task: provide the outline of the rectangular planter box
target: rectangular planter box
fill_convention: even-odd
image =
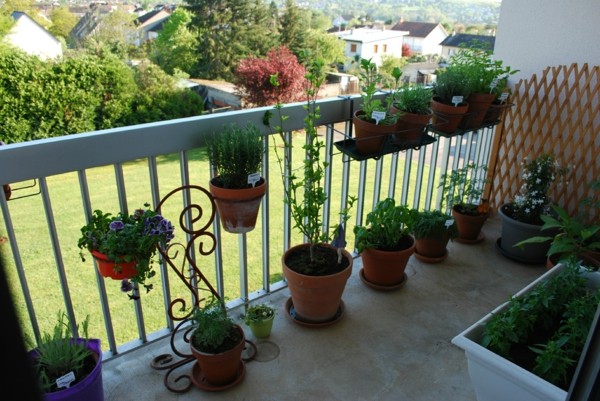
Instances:
[[[500,312],[506,309],[508,302],[505,302],[461,333],[452,339],[452,343],[465,351],[467,359],[469,375],[478,401],[565,401],[567,397],[567,392],[502,357],[480,345],[485,324],[491,319],[492,315]],[[514,295],[518,296],[528,292],[539,283],[557,274],[564,268],[563,264],[558,264]],[[590,285],[597,289],[600,285],[600,274],[596,273],[587,274]]]

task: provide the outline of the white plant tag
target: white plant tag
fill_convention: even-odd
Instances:
[[[259,182],[261,178],[259,173],[253,173],[249,175],[248,176],[248,184],[249,184],[253,187],[255,187],[258,182]]]
[[[446,220],[445,224],[446,228],[449,228],[454,223],[454,219],[449,219],[447,220]]]
[[[69,388],[71,383],[75,380],[75,376],[73,371],[70,372],[58,378],[56,381],[57,388]]]
[[[459,104],[463,103],[463,96],[453,96],[451,101],[454,105],[456,108]]]
[[[492,82],[490,84],[490,94],[494,88],[498,85],[498,78],[494,78]]]
[[[373,111],[371,117],[371,118],[375,120],[377,125],[379,124],[379,121],[385,119],[386,115],[386,113],[385,112],[377,111]]]
[[[504,92],[500,95],[499,99],[500,103],[504,103],[507,99],[509,95],[508,92]]]

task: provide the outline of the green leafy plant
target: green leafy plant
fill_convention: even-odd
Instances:
[[[146,284],[146,280],[152,278],[156,273],[153,268],[153,257],[157,251],[158,247],[165,249],[174,237],[174,228],[171,222],[155,211],[148,208],[150,204],[145,204],[145,209],[136,209],[133,214],[128,215],[123,213],[112,215],[99,210],[95,210],[88,223],[81,228],[81,236],[78,242],[78,246],[81,250],[85,249],[90,252],[96,251],[106,255],[108,259],[117,263],[134,261],[137,274],[130,281],[145,287],[148,292],[153,288],[152,284]],[[121,286],[124,291],[130,291],[134,286],[125,279]],[[86,261],[82,250],[80,254],[82,261]]]
[[[208,155],[212,165],[217,169],[217,177],[215,177],[215,184],[223,188],[234,189],[243,189],[249,187],[248,178],[250,174],[257,173],[260,169],[264,152],[263,135],[255,124],[249,123],[243,127],[232,124],[224,127],[223,131],[212,135],[207,145]]]
[[[275,309],[268,305],[263,303],[259,304],[248,307],[248,308],[244,316],[244,321],[248,326],[252,323],[259,323],[272,317],[275,316]]]
[[[413,85],[407,84],[398,88],[394,93],[394,107],[404,112],[423,115],[431,114],[431,109],[430,104],[432,96],[432,88],[421,84]]]
[[[373,248],[378,250],[395,251],[403,249],[409,244],[410,228],[416,212],[405,205],[395,205],[395,201],[391,197],[377,203],[372,211],[367,216],[366,221],[366,225],[362,226],[357,225],[354,228],[356,250],[360,253],[366,248]]]
[[[560,273],[539,284],[530,291],[520,296],[511,297],[505,310],[494,315],[485,325],[481,345],[566,390],[568,388],[587,337],[591,323],[600,300],[600,289],[592,290],[586,286],[587,281],[582,275],[582,270],[577,263],[570,261]]]
[[[234,348],[242,339],[235,323],[232,318],[228,316],[226,306],[223,300],[213,296],[207,299],[203,307],[195,309],[192,318],[192,322],[194,329],[191,336],[192,345],[198,350],[202,352],[216,354]]]
[[[484,189],[484,185],[489,182],[486,176],[487,166],[479,166],[474,163],[470,163],[461,168],[442,175],[439,186],[442,190],[441,203],[441,210],[445,211],[455,206],[459,213],[471,215],[477,215],[481,213],[487,213],[487,203],[482,201],[481,197]]]
[[[433,97],[438,101],[445,104],[453,105],[452,99],[456,96],[462,96],[464,101],[472,91],[469,75],[463,66],[455,65],[450,65],[450,66],[438,69],[436,72],[436,79],[433,84]]]
[[[418,240],[424,238],[428,238],[443,239],[444,235],[448,234],[449,238],[454,240],[458,235],[458,231],[456,223],[450,216],[438,210],[424,210],[416,213],[413,218],[410,226],[410,230],[413,236]]]
[[[319,90],[324,83],[325,76],[323,62],[318,59],[313,59],[311,64],[307,66],[306,83],[306,91],[307,100],[304,108],[307,113],[304,119],[304,125],[306,136],[306,142],[303,146],[305,157],[303,161],[302,175],[297,175],[293,172],[290,158],[284,160],[278,151],[277,145],[274,146],[284,184],[284,200],[290,207],[294,226],[307,240],[310,245],[310,263],[305,265],[303,273],[310,275],[320,275],[332,268],[327,264],[321,263],[316,256],[316,249],[319,245],[331,242],[339,249],[345,245],[344,234],[344,228],[349,218],[349,211],[355,201],[355,197],[350,196],[347,205],[340,213],[341,222],[333,227],[331,231],[323,229],[323,210],[328,198],[323,186],[325,171],[329,164],[323,158],[322,152],[325,145],[319,137],[316,126],[318,120],[320,116],[320,109],[316,102]],[[275,108],[280,124],[274,128],[284,142],[284,146],[291,149],[293,145],[284,135],[283,125],[287,118],[282,112],[283,104],[277,103]],[[271,84],[278,86],[277,76],[271,76]],[[269,123],[272,116],[269,111],[265,116],[265,123]]]
[[[363,120],[371,122],[376,122],[372,117],[373,112],[381,112],[385,113],[385,117],[377,122],[379,125],[394,125],[399,117],[395,114],[390,113],[393,100],[392,94],[385,102],[380,99],[375,99],[375,95],[379,90],[383,79],[377,70],[377,65],[369,59],[361,59],[361,73],[360,71],[361,97],[362,101],[361,108],[362,113],[357,114],[357,117]]]
[[[80,342],[73,338],[69,319],[64,311],[60,311],[57,315],[57,321],[51,333],[44,333],[37,348],[34,349],[34,365],[42,391],[46,393],[57,391],[56,380],[73,371],[77,383],[83,380],[93,369],[96,363],[93,357],[93,353],[88,347],[88,332],[89,316],[82,322],[82,336]],[[80,330],[78,325],[76,331]]]

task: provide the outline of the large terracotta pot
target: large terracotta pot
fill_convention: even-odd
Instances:
[[[219,187],[214,184],[216,177],[210,181],[209,185],[210,191],[215,201],[223,229],[228,232],[237,234],[246,233],[254,229],[256,222],[261,201],[267,190],[267,184],[265,180],[261,179],[260,183],[254,187],[243,189],[227,189]]]
[[[238,376],[240,366],[243,362],[241,356],[245,346],[245,338],[243,329],[237,324],[236,328],[241,334],[241,341],[233,348],[227,351],[217,354],[213,354],[202,352],[195,348],[191,342],[190,343],[192,353],[200,367],[203,379],[214,386],[225,386],[235,381]]]
[[[468,104],[468,110],[461,123],[461,128],[468,129],[477,129],[482,126],[488,110],[495,98],[495,94],[483,93],[471,93],[466,100]]]
[[[515,244],[535,236],[547,235],[551,236],[555,235],[546,230],[542,234],[541,225],[530,224],[521,222],[514,219],[510,216],[510,210],[509,205],[505,204],[500,207],[499,213],[502,223],[502,235],[497,242],[497,246],[503,255],[518,262],[528,264],[537,264],[542,265],[547,262],[547,253],[551,245],[551,241],[540,243],[534,243],[526,244],[521,247],[514,246]]]
[[[98,270],[102,276],[116,280],[130,279],[138,274],[136,268],[137,263],[136,261],[119,263],[115,263],[115,261],[108,259],[107,255],[104,254],[97,251],[92,251],[92,256],[96,259]]]
[[[476,215],[469,215],[461,213],[456,210],[456,206],[454,206],[451,211],[452,215],[456,222],[458,233],[457,241],[463,243],[473,243],[483,239],[480,235],[482,228],[490,213],[483,213]]]
[[[431,101],[431,107],[433,112],[432,125],[433,129],[448,134],[452,134],[457,130],[464,116],[467,112],[469,107],[467,102],[464,102],[457,106],[445,104],[441,102],[435,97]]]
[[[361,254],[363,265],[363,271],[364,277],[368,282],[376,285],[385,287],[396,286],[404,280],[405,271],[408,261],[415,250],[415,240],[411,235],[410,240],[410,246],[405,249],[397,251],[384,251],[371,248],[365,248]]]
[[[401,113],[396,125],[396,132],[393,134],[392,139],[393,143],[400,145],[415,143],[420,143],[420,139],[425,133],[426,129],[432,118],[433,114],[417,114],[405,112],[392,107],[392,112]]]
[[[348,279],[352,273],[353,261],[352,255],[345,250],[341,250],[343,256],[348,259],[349,264],[345,269],[338,273],[322,276],[312,276],[299,273],[289,268],[286,262],[286,258],[289,253],[298,250],[304,250],[309,251],[309,244],[302,244],[293,247],[287,250],[282,257],[282,264],[283,272],[287,282],[296,316],[301,321],[309,323],[322,323],[332,321],[338,313],[342,302],[341,298]]]
[[[361,110],[357,110],[353,116],[354,132],[356,140],[356,147],[357,151],[363,154],[378,154],[382,149],[388,136],[396,130],[396,125],[389,125],[377,124],[363,120],[357,116],[365,113]]]

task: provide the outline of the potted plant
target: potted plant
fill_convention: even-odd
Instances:
[[[272,307],[264,303],[260,303],[260,304],[249,306],[244,316],[244,321],[251,330],[254,336],[258,338],[266,338],[270,336],[275,315],[275,309]]]
[[[391,112],[392,101],[391,97],[384,101],[375,98],[383,79],[377,70],[377,66],[369,59],[361,59],[361,71],[360,75],[361,95],[362,102],[360,108],[353,114],[353,122],[355,130],[356,143],[356,147],[359,152],[365,154],[378,153],[384,145],[387,136],[396,131],[396,123],[399,116]]]
[[[243,329],[228,316],[226,306],[222,299],[212,296],[206,300],[204,306],[195,309],[192,316],[192,331],[190,337],[191,351],[197,362],[193,369],[192,380],[199,388],[212,391],[227,388],[239,383],[244,377],[245,366],[241,356],[245,346],[245,338]]]
[[[60,311],[57,316],[57,321],[52,332],[43,334],[37,347],[28,352],[40,383],[40,387],[44,394],[44,401],[74,401],[78,400],[95,401],[103,401],[102,356],[99,339],[89,339],[88,334],[88,316],[82,324],[82,337],[73,337],[72,325],[64,312]],[[79,325],[74,332],[79,332]]]
[[[212,136],[208,142],[207,149],[212,166],[216,169],[217,175],[210,180],[209,189],[215,201],[223,229],[228,232],[235,233],[245,233],[254,229],[261,201],[267,189],[267,184],[265,180],[259,173],[264,153],[263,135],[255,124],[249,123],[243,127],[232,124],[224,127],[223,131]]]
[[[393,135],[393,142],[397,144],[410,144],[414,143],[419,144],[421,138],[430,122],[432,115],[431,106],[432,92],[432,88],[421,84],[413,85],[407,84],[400,87],[398,83],[402,73],[400,69],[396,67],[392,73],[396,83],[396,89],[393,94],[392,112],[398,114],[397,130]]]
[[[489,203],[481,198],[484,189],[484,185],[489,182],[486,176],[487,166],[479,166],[474,163],[469,163],[463,167],[448,173],[443,174],[441,178],[440,187],[442,190],[441,205],[443,210],[451,209],[452,216],[456,221],[458,232],[457,241],[466,244],[473,244],[481,242],[485,238],[481,229],[489,215]]]
[[[600,278],[598,273],[591,273],[571,261],[565,265],[560,263],[467,329],[452,339],[452,343],[464,350],[467,358],[469,372],[477,398],[492,401],[512,399],[522,401],[564,401],[585,343],[600,300]]]
[[[529,243],[518,246],[516,245],[529,238],[539,236],[543,225],[542,215],[549,213],[551,203],[549,193],[551,186],[559,176],[565,174],[566,169],[561,167],[553,156],[548,154],[543,154],[529,161],[525,159],[522,163],[522,175],[523,183],[518,193],[511,202],[505,203],[500,207],[499,212],[502,222],[502,229],[501,236],[497,241],[497,247],[504,256],[519,262],[529,264],[545,264],[550,243]],[[549,234],[553,236],[558,233],[554,231]]]
[[[306,142],[303,146],[305,157],[301,174],[292,174],[291,160],[289,158],[284,161],[275,148],[284,184],[284,201],[289,205],[294,225],[308,242],[294,246],[285,251],[282,257],[282,269],[288,285],[290,296],[285,307],[289,317],[296,323],[308,327],[320,327],[338,322],[343,313],[342,295],[347,281],[352,272],[353,258],[345,249],[344,229],[354,198],[350,198],[340,214],[340,223],[333,227],[333,231],[323,230],[323,209],[329,197],[322,187],[327,162],[322,159],[321,151],[326,146],[319,138],[316,128],[316,123],[319,117],[319,108],[316,104],[318,90],[324,82],[323,62],[315,58],[307,68],[306,78],[307,82],[306,88],[307,100],[305,107],[307,114],[304,120]],[[274,107],[282,124],[286,118],[282,114],[282,105],[279,103]],[[281,124],[275,128],[281,135],[284,131]],[[277,76],[271,76],[271,82],[277,86]],[[284,146],[291,148],[294,144],[286,142]],[[271,116],[268,112],[265,117],[267,121]]]
[[[431,102],[431,108],[433,112],[432,125],[433,129],[444,134],[452,134],[456,132],[464,116],[468,110],[468,103],[465,101],[471,92],[471,85],[464,67],[450,64],[448,67],[441,68],[436,71],[436,79],[433,84],[433,96]]]
[[[439,210],[424,210],[416,212],[411,225],[410,230],[416,242],[414,255],[418,259],[426,263],[437,263],[446,259],[448,255],[447,245],[449,241],[455,239],[458,235],[456,221],[445,213]]]
[[[133,290],[135,284],[143,286],[148,293],[154,286],[145,282],[156,274],[153,268],[154,257],[159,247],[166,249],[170,241],[174,236],[174,228],[170,221],[161,216],[158,212],[148,209],[149,205],[145,204],[145,209],[136,209],[133,214],[118,213],[114,216],[99,210],[95,210],[88,223],[81,228],[81,236],[78,242],[78,246],[81,250],[85,249],[92,254],[101,275],[116,280],[122,280],[121,288],[125,293]],[[138,294],[129,295],[130,299],[139,299]],[[84,252],[80,251],[81,260],[85,261]]]
[[[365,225],[358,225],[354,227],[356,251],[362,256],[363,268],[360,273],[360,277],[365,284],[373,288],[387,290],[396,289],[404,285],[407,279],[405,272],[406,265],[415,248],[415,240],[410,234],[411,221],[416,213],[405,205],[395,205],[394,199],[388,198],[377,203],[374,208],[367,216]]]

